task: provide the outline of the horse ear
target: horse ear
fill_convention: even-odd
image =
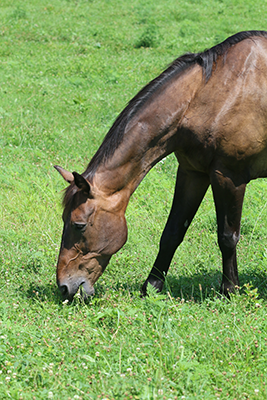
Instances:
[[[62,167],[55,165],[54,167],[61,175],[64,179],[66,181],[69,183],[72,183],[74,180],[74,175],[71,173],[63,169]]]
[[[81,175],[76,172],[73,172],[72,174],[74,177],[74,181],[77,187],[89,195],[90,193],[90,185],[86,179]]]

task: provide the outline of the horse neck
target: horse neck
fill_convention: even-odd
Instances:
[[[120,192],[129,198],[150,169],[163,158],[177,149],[177,143],[179,140],[179,127],[184,114],[188,107],[196,92],[202,83],[202,69],[196,64],[177,78],[173,79],[151,96],[143,107],[131,120],[126,126],[122,142],[116,150],[111,158],[104,163],[100,164],[94,176],[93,183],[95,185],[108,196]]]

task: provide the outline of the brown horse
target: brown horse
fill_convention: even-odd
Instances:
[[[174,252],[181,242],[210,184],[212,188],[216,210],[218,230],[218,242],[222,254],[223,270],[221,292],[226,295],[239,284],[236,256],[236,247],[240,234],[240,221],[246,184],[252,179],[267,176],[267,32],[257,31],[240,32],[222,43],[202,53],[184,55],[177,59],[160,75],[141,90],[121,113],[113,125],[83,174],[67,172],[60,167],[55,167],[70,185],[65,192],[63,217],[64,226],[57,268],[57,282],[63,297],[71,300],[81,285],[87,296],[94,293],[93,285],[104,271],[112,255],[123,246],[127,238],[125,211],[131,195],[151,168],[164,157],[174,152],[179,162],[174,198],[169,217],[161,238],[159,251],[153,267],[142,288],[145,295],[148,282],[160,292]]]

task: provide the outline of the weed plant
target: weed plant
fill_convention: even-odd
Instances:
[[[61,238],[61,197],[65,184],[52,167],[56,163],[67,169],[82,172],[118,114],[142,86],[159,74],[173,59],[185,52],[201,51],[218,43],[238,31],[253,29],[266,29],[266,1],[178,1],[127,0],[56,0],[52,2],[40,0],[2,0],[0,6],[0,131],[0,178],[1,182],[0,207],[0,399],[215,399],[266,399],[267,348],[266,319],[266,261],[267,257],[266,206],[266,181],[260,180],[249,185],[245,199],[240,243],[238,249],[241,290],[228,301],[217,296],[221,279],[221,257],[217,246],[216,221],[211,191],[207,194],[184,240],[173,260],[164,293],[159,296],[150,289],[150,298],[140,299],[139,290],[155,259],[159,241],[172,201],[177,163],[172,155],[158,164],[148,175],[133,195],[127,211],[129,238],[124,248],[114,255],[107,270],[96,286],[96,294],[89,304],[83,304],[78,295],[72,304],[61,303],[55,280],[55,266]]]

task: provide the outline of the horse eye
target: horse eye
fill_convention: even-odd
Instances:
[[[73,223],[73,224],[75,228],[75,229],[80,230],[80,231],[85,230],[86,226],[86,223],[82,223],[77,222]]]

